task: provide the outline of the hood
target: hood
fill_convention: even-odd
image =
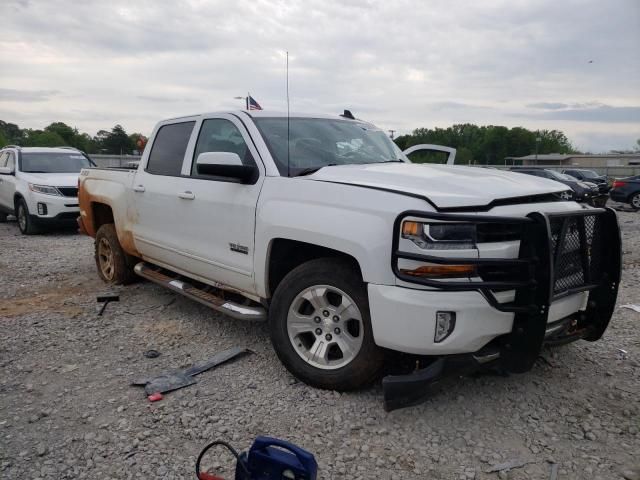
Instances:
[[[23,179],[30,183],[42,185],[62,187],[77,187],[79,175],[79,173],[34,173],[22,172]]]
[[[386,163],[382,164],[349,165],[325,167],[313,174],[303,178],[314,181],[323,181],[350,184],[417,195],[428,198],[438,208],[452,208],[485,206],[496,200],[554,193],[567,190],[566,186],[559,182],[524,174],[485,168],[441,165],[402,163]]]

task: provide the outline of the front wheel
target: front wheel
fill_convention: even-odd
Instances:
[[[349,263],[339,259],[324,258],[310,261],[295,268],[282,280],[273,297],[269,317],[269,324],[272,343],[280,360],[292,374],[309,385],[320,388],[343,391],[356,389],[371,383],[378,375],[383,365],[383,352],[374,342],[370,318],[366,286]]]
[[[636,193],[630,198],[629,202],[632,207],[637,210],[640,209],[640,192],[637,193]]]
[[[16,207],[16,214],[18,226],[21,233],[27,235],[31,235],[36,234],[40,232],[40,230],[33,219],[29,213],[28,207],[24,199],[20,198],[17,202]]]

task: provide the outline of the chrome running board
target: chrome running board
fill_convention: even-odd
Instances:
[[[220,297],[211,292],[198,288],[186,281],[173,278],[165,273],[166,270],[161,271],[144,262],[139,262],[134,268],[135,273],[144,278],[167,288],[229,316],[235,319],[261,321],[267,319],[267,313],[265,308],[258,306],[248,306],[233,302]]]

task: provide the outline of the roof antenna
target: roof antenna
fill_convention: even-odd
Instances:
[[[287,111],[287,176],[290,177],[290,111],[289,88],[289,58],[288,51],[286,51],[286,89]]]
[[[355,118],[351,111],[346,109],[345,109],[343,113],[343,114],[339,115],[344,118],[351,119],[355,120]]]

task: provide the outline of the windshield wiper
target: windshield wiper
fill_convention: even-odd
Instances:
[[[303,169],[296,175],[294,176],[304,176],[312,174],[325,167],[330,166],[335,166],[338,164],[332,163],[331,164],[314,167],[308,167]]]
[[[52,173],[54,172],[50,172],[35,170],[33,171],[24,171],[24,173]]]

